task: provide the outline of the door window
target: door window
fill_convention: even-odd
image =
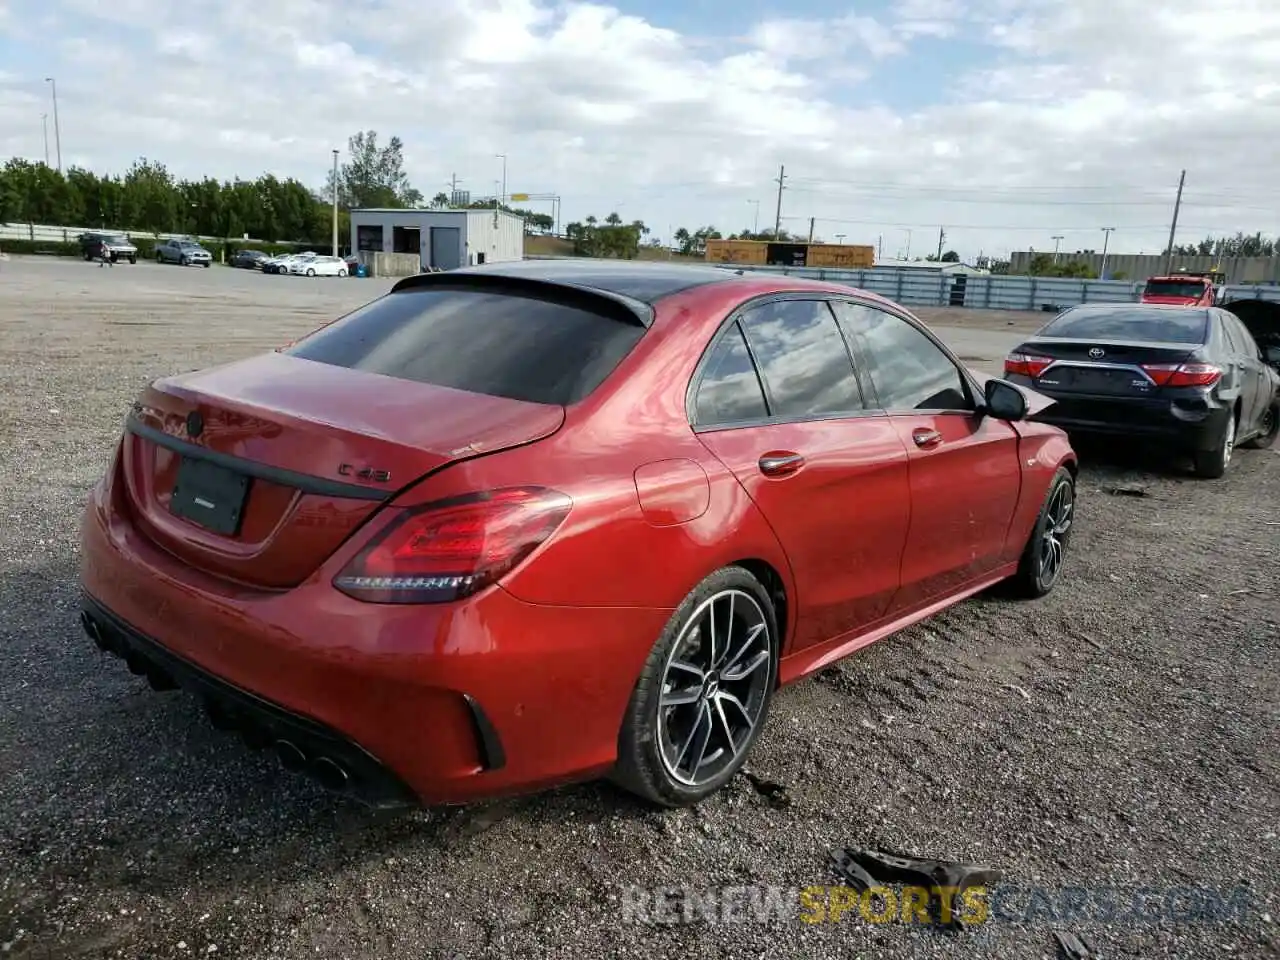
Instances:
[[[727,329],[714,346],[708,359],[697,392],[695,404],[695,422],[701,426],[739,423],[767,419],[768,409],[760,381],[738,324],[734,323]]]
[[[862,411],[864,405],[848,349],[826,302],[821,300],[780,300],[765,303],[745,310],[740,323],[759,367],[772,417],[787,419],[819,418]]]
[[[974,405],[961,370],[931,339],[911,323],[887,312],[859,304],[840,302],[832,304],[846,335],[862,344],[869,375],[881,408],[890,411],[921,410],[974,410]]]

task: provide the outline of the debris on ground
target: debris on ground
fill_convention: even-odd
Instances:
[[[894,884],[922,888],[929,892],[928,912],[935,925],[959,929],[963,927],[962,912],[956,905],[957,899],[969,888],[989,885],[1001,879],[1001,871],[980,864],[923,858],[886,851],[852,847],[847,847],[830,852],[829,859],[836,872],[853,888],[863,891],[877,884]]]
[[[1100,960],[1099,956],[1091,947],[1075,934],[1067,932],[1055,931],[1054,937],[1060,949],[1062,960]]]
[[[1021,695],[1025,700],[1030,701],[1032,698],[1030,693],[1026,689],[1019,685],[1011,683],[1005,683],[1002,687],[1015,691]]]
[[[1105,492],[1113,496],[1132,497],[1143,498],[1148,496],[1146,489],[1141,487],[1133,486],[1112,486],[1103,488]]]

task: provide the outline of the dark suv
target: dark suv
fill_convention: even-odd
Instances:
[[[133,265],[137,262],[138,250],[125,235],[116,233],[88,232],[78,238],[84,260],[89,261],[101,256],[104,244],[109,256],[114,260],[126,260]]]

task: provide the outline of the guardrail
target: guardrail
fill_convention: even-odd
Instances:
[[[781,274],[844,283],[885,297],[906,306],[948,306],[989,309],[1056,311],[1065,307],[1088,303],[1137,302],[1145,282],[1091,280],[1045,277],[980,274],[943,274],[930,271],[879,268],[856,270],[815,268],[767,267],[736,265],[721,265],[727,269]],[[1259,299],[1280,303],[1280,286],[1233,285],[1225,288],[1221,300]]]
[[[279,246],[293,242],[289,241],[266,241],[258,239],[238,239],[179,233],[154,232],[139,230],[122,230],[100,227],[87,227],[57,226],[21,223],[0,223],[0,242],[11,240],[44,243],[76,243],[80,235],[86,233],[99,233],[122,234],[132,239],[165,240],[175,238],[190,239],[202,242],[223,242],[228,239],[244,244],[260,243]]]

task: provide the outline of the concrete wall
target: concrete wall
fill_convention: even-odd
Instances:
[[[1205,271],[1220,269],[1227,274],[1228,283],[1263,283],[1280,282],[1280,258],[1254,257],[1244,258],[1185,256],[1173,256],[1172,269],[1184,268],[1190,271]],[[1164,274],[1166,270],[1166,259],[1163,254],[1139,255],[1109,253],[1107,259],[1108,280],[1121,272],[1126,280],[1143,281],[1152,276]],[[1101,253],[1083,254],[1062,252],[1058,258],[1059,264],[1075,262],[1083,264],[1097,273],[1101,271]],[[1029,252],[1020,251],[1012,253],[1010,274],[1025,274],[1035,256],[1044,255],[1044,251]]]
[[[421,272],[421,263],[419,255],[364,251],[357,255],[359,260],[367,269],[370,277],[400,277],[416,275]]]
[[[524,259],[524,219],[505,212],[498,212],[496,227],[493,211],[468,211],[466,236],[468,242],[466,263],[472,265],[480,263],[479,255],[484,253],[484,263],[506,262]]]

